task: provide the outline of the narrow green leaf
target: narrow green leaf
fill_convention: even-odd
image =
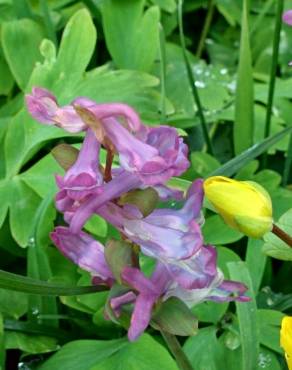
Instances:
[[[230,262],[228,265],[231,279],[237,281],[244,283],[248,288],[248,294],[251,299],[249,302],[236,302],[237,314],[239,322],[242,356],[242,370],[253,370],[257,368],[259,352],[258,332],[257,323],[257,310],[255,298],[253,290],[253,284],[248,270],[244,262]]]
[[[0,269],[0,288],[8,289],[12,290],[26,293],[42,295],[61,296],[71,296],[92,293],[94,292],[107,290],[107,287],[101,286],[69,286],[44,282],[45,281],[38,280],[4,271]]]
[[[235,119],[233,131],[234,141],[234,148],[237,155],[250,147],[253,143],[254,109],[253,104],[253,86],[252,65],[252,61],[249,37],[248,14],[248,0],[243,0],[242,21],[239,62],[237,78],[237,83],[235,103]]]
[[[263,240],[258,240],[249,238],[246,255],[246,264],[249,270],[250,275],[253,283],[253,288],[255,293],[257,293],[260,287],[264,272],[266,264],[267,258],[265,254],[262,251]]]
[[[265,139],[259,143],[254,145],[220,167],[214,171],[208,174],[208,177],[213,176],[220,176],[218,175],[227,176],[233,176],[236,172],[247,164],[252,160],[257,157],[263,153],[280,140],[288,134],[292,132],[292,127],[288,127],[280,132]]]
[[[72,333],[67,332],[61,329],[57,329],[51,326],[47,325],[36,324],[34,323],[17,320],[5,319],[4,322],[4,327],[6,331],[20,332],[21,333],[38,335],[52,337],[56,338],[62,341],[67,341],[71,339],[72,341]]]
[[[49,230],[50,232],[53,228],[53,222],[56,213],[52,204],[53,200],[53,195],[49,194],[40,204],[36,212],[33,223],[34,226],[33,231],[29,239],[27,265],[28,277],[47,281],[52,278],[52,274],[45,248],[47,247]],[[39,314],[45,314],[56,315],[58,314],[56,298],[54,297],[46,297],[31,295],[29,298],[29,310],[28,312],[30,321],[41,323],[41,321],[38,317]],[[49,321],[52,326],[58,326],[58,321],[57,319]]]

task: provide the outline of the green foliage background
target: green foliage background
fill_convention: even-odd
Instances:
[[[292,103],[292,70],[287,66],[292,56],[292,29],[283,24],[280,35],[279,58],[275,58],[273,43],[277,21],[278,0],[185,0],[182,9],[183,34],[178,21],[178,3],[174,0],[0,0],[0,269],[36,280],[23,279],[0,272],[0,369],[79,370],[135,370],[178,369],[157,331],[151,329],[135,343],[128,343],[123,328],[103,319],[103,309],[107,295],[104,291],[80,296],[90,284],[90,277],[67,260],[51,244],[47,234],[60,219],[54,208],[53,197],[56,190],[54,174],[63,172],[51,155],[51,150],[56,144],[64,142],[78,145],[83,137],[70,135],[56,128],[39,125],[27,114],[23,97],[34,86],[41,86],[52,90],[61,104],[68,103],[77,96],[87,96],[99,102],[122,102],[132,105],[148,125],[166,124],[176,127],[185,138],[190,148],[191,167],[184,176],[171,182],[184,190],[194,178],[218,174],[259,182],[270,192],[273,202],[275,220],[292,235],[291,161],[292,157],[291,123]],[[280,322],[284,314],[292,314],[291,250],[270,234],[262,241],[249,239],[225,225],[220,217],[207,208],[203,231],[206,242],[217,245],[220,266],[226,276],[247,283],[252,301],[248,303],[227,304],[203,303],[192,309],[199,321],[199,332],[194,336],[180,341],[195,370],[286,369],[283,352],[279,345]],[[86,227],[104,242],[114,232],[102,219],[95,217]],[[269,105],[268,98],[271,80],[276,75],[273,103]],[[204,126],[212,141],[213,152],[205,140]],[[292,0],[285,0],[285,9],[292,8]],[[42,291],[47,295],[28,294]]]

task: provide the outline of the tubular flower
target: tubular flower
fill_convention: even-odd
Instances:
[[[263,187],[256,183],[247,181],[243,182],[220,176],[215,176],[207,179],[204,183],[204,190],[207,198],[228,225],[251,237],[260,238],[266,233],[271,231],[273,222],[272,215],[272,203],[269,195]]]
[[[88,123],[98,131],[99,139],[116,150],[119,156],[121,166],[126,170],[137,175],[145,185],[151,185],[162,184],[171,177],[180,175],[188,168],[189,164],[187,157],[188,150],[182,139],[178,135],[175,129],[167,126],[162,126],[151,128],[147,127],[142,124],[128,127],[122,124],[113,113],[107,117],[101,113],[100,106],[93,101],[85,98],[78,98],[73,102],[80,111],[81,107],[81,118],[83,113],[85,121],[88,116]]]
[[[56,175],[56,180],[57,184],[60,189],[56,197],[56,205],[59,211],[65,212],[72,207],[75,201],[81,202],[86,196],[96,192],[98,188],[103,182],[103,177],[99,170],[99,155],[100,145],[96,139],[93,130],[87,130],[85,139],[76,161],[70,169],[66,173],[64,177]]]
[[[292,370],[292,317],[285,316],[282,320],[282,322],[280,334],[280,343],[285,352],[285,355],[287,362],[289,370]]]
[[[202,236],[199,224],[202,222],[201,215],[201,209],[203,197],[202,180],[198,180],[193,183],[188,192],[184,206],[180,210],[166,209],[156,209],[150,215],[143,217],[140,211],[135,207],[127,205],[122,208],[116,205],[111,203],[94,211],[99,214],[118,229],[133,242],[140,245],[141,250],[144,254],[157,259],[163,262],[185,259],[194,255],[194,253],[200,249],[203,243]]]
[[[25,96],[27,108],[32,117],[38,121],[43,124],[50,125],[55,125],[62,128],[66,131],[73,133],[77,133],[88,128],[76,113],[73,106],[67,106],[60,108],[54,95],[44,88],[35,87],[32,89],[32,93]]]
[[[56,227],[54,231],[50,235],[51,239],[61,252],[64,255],[80,267],[89,272],[100,281],[112,286],[114,278],[112,273],[109,268],[104,255],[104,246],[98,242],[85,232],[81,232],[78,234],[72,234],[68,227]]]

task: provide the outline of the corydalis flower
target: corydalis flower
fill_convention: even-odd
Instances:
[[[67,131],[71,133],[77,133],[88,128],[76,113],[73,106],[67,106],[60,108],[54,95],[51,94],[48,90],[38,87],[34,87],[31,94],[25,95],[26,103],[29,113],[38,121],[43,124],[50,125],[55,125],[62,128]]]
[[[56,227],[54,231],[50,235],[51,239],[61,252],[64,255],[80,267],[85,270],[91,273],[93,277],[98,278],[99,281],[111,286],[115,278],[109,268],[104,255],[104,246],[85,232],[81,232],[78,234],[72,234],[68,227]]]
[[[133,242],[141,246],[141,250],[144,254],[164,262],[175,260],[187,259],[200,249],[203,243],[200,227],[200,223],[202,222],[201,209],[203,197],[202,180],[197,180],[192,185],[188,191],[184,205],[180,210],[166,209],[155,209],[148,217],[143,217],[139,210],[134,207],[129,205],[122,208],[112,203],[108,204],[104,207],[98,208],[95,211],[116,227]]]
[[[92,129],[87,129],[86,136],[76,161],[70,169],[66,173],[64,177],[57,175],[55,179],[60,190],[56,197],[56,205],[59,211],[65,212],[71,209],[76,201],[81,202],[90,194],[98,192],[98,187],[102,185],[103,181],[103,177],[99,170],[99,155],[100,145],[96,139]]]
[[[187,147],[179,137],[175,129],[167,126],[148,128],[141,123],[138,115],[133,109],[125,104],[116,103],[98,104],[88,98],[76,98],[70,106],[59,107],[55,97],[45,89],[34,88],[31,95],[26,96],[28,110],[34,118],[45,124],[56,125],[70,132],[78,132],[84,130],[89,126],[94,130],[99,141],[107,147],[113,148],[118,152],[121,166],[126,170],[137,175],[143,183],[149,185],[162,184],[171,177],[180,175],[188,168],[189,164],[187,157]]]
[[[179,137],[175,129],[167,126],[162,126],[153,128],[149,128],[141,124],[135,127],[136,131],[132,133],[118,120],[114,114],[110,117],[106,118],[100,114],[100,106],[93,101],[85,98],[78,98],[73,102],[79,109],[83,109],[83,117],[90,117],[88,121],[91,127],[95,127],[99,132],[100,140],[105,140],[106,143],[110,143],[119,155],[120,163],[123,168],[128,171],[137,175],[145,184],[150,185],[162,184],[171,177],[180,175],[188,168],[189,164],[187,157],[188,148]]]

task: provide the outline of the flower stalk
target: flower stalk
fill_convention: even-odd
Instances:
[[[285,242],[288,246],[292,248],[292,237],[287,234],[287,233],[277,226],[278,225],[273,224],[272,233],[273,233],[279,238]]]
[[[194,369],[189,360],[183,351],[180,344],[175,335],[170,334],[162,330],[161,329],[161,333],[169,349],[173,355],[176,360],[177,363],[180,370],[194,370]]]

